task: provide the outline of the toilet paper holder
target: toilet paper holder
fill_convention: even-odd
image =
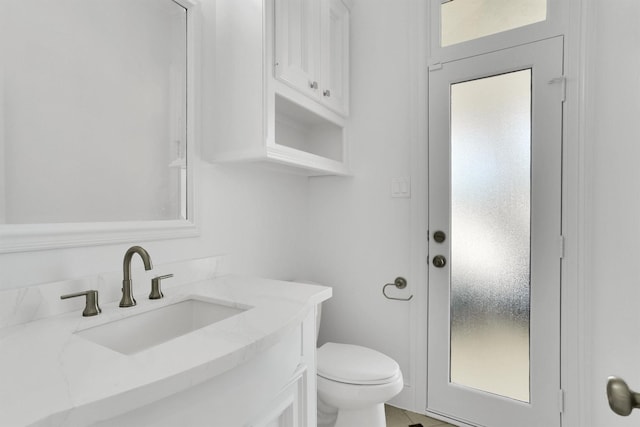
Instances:
[[[383,286],[382,292],[385,298],[392,300],[407,301],[411,300],[413,297],[413,295],[411,295],[407,298],[400,298],[388,296],[386,292],[386,288],[389,286],[394,286],[398,289],[405,289],[407,286],[407,281],[405,278],[401,277],[397,277],[393,283],[388,283]]]

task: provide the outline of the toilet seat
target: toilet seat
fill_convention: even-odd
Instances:
[[[400,372],[400,368],[396,361],[385,355],[372,349],[356,345],[332,343],[326,343],[317,350],[317,375],[326,379],[346,384],[363,385],[378,385],[390,383],[396,381]]]

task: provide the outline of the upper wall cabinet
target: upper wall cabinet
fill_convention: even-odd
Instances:
[[[275,0],[275,52],[274,73],[276,78],[344,116],[348,116],[349,36],[349,10],[342,0]]]
[[[349,9],[345,0],[217,0],[215,13],[216,27],[215,72],[211,96],[214,108],[209,110],[209,119],[215,128],[214,139],[203,144],[203,157],[212,162],[265,161],[282,165],[286,170],[308,175],[348,175],[348,144],[346,124],[349,96],[348,80],[349,68]]]

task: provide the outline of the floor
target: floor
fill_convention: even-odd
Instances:
[[[396,408],[385,404],[387,427],[406,427],[411,426],[420,427],[418,426],[427,427],[442,427],[451,426],[453,425],[438,420],[427,417],[423,415]]]

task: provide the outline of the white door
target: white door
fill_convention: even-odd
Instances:
[[[560,307],[561,223],[562,77],[563,39],[559,37],[431,67],[429,75],[429,294],[428,410],[475,425],[490,427],[552,427],[560,425]]]

